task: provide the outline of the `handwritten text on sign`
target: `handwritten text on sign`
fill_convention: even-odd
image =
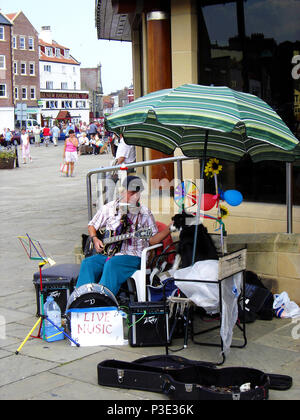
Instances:
[[[113,308],[93,308],[93,311],[85,309],[71,310],[71,335],[74,340],[82,346],[118,345],[124,345],[123,319],[124,313],[112,307]]]

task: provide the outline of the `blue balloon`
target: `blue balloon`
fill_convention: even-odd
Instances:
[[[243,200],[243,196],[242,195],[239,191],[235,190],[226,190],[224,194],[224,199],[229,205],[233,206],[237,206],[241,204]]]

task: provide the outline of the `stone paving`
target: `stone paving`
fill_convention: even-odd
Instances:
[[[62,143],[57,147],[31,147],[33,162],[25,165],[20,162],[20,168],[0,171],[0,204],[1,226],[0,255],[0,399],[27,400],[136,400],[169,400],[164,395],[132,390],[124,390],[102,387],[97,384],[97,364],[106,359],[117,359],[131,361],[143,356],[165,353],[163,348],[156,347],[140,348],[132,348],[128,346],[92,347],[72,347],[67,340],[51,343],[31,338],[25,345],[18,356],[15,352],[36,321],[36,298],[32,281],[34,272],[38,271],[37,262],[28,259],[16,236],[28,234],[39,241],[57,263],[74,263],[74,246],[80,243],[81,234],[87,231],[86,173],[90,170],[110,163],[111,156],[80,156],[74,178],[66,178],[60,174],[59,167],[62,160]],[[270,400],[300,399],[300,323],[293,323],[289,320],[274,319],[273,321],[257,321],[247,327],[248,343],[246,349],[231,349],[224,366],[249,366],[268,372],[287,374],[293,376],[294,386],[286,392],[270,391]],[[189,341],[188,348],[173,354],[192,359],[217,362],[219,357],[217,348],[197,346]],[[171,350],[182,347],[182,340],[174,340]],[[95,192],[95,181],[92,190]]]

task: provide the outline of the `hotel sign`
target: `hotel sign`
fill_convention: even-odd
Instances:
[[[89,98],[89,94],[87,93],[72,93],[52,92],[40,92],[40,97],[43,99],[77,99],[88,100]]]

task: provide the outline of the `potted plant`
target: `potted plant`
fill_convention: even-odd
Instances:
[[[14,148],[8,147],[1,147],[0,145],[0,169],[12,169],[15,167],[16,153]]]

